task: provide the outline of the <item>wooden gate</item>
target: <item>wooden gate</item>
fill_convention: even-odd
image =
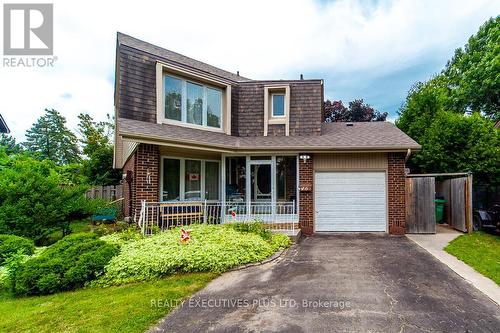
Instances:
[[[463,232],[467,232],[466,218],[467,212],[467,177],[461,177],[461,178],[450,179],[450,225],[454,228]]]
[[[435,181],[434,177],[418,177],[414,178],[406,178],[406,233],[436,233],[435,207]]]

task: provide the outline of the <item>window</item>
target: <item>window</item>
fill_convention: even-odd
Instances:
[[[215,162],[205,161],[205,199],[210,200],[217,200],[219,197],[219,163]]]
[[[276,180],[277,196],[276,194],[277,201],[297,201],[297,163],[296,156],[276,156]]]
[[[165,110],[164,114],[166,119],[197,125],[218,128],[222,128],[222,90],[212,87],[174,77],[169,75],[164,75],[164,106]]]
[[[207,124],[208,126],[220,128],[221,126],[221,113],[222,107],[221,103],[222,99],[222,94],[220,90],[211,88],[207,88]]]
[[[202,120],[203,106],[203,86],[189,82],[188,81],[186,85],[187,91],[187,122],[193,124],[202,125],[203,119]]]
[[[283,94],[273,94],[272,97],[272,116],[274,117],[278,117],[285,116],[285,95]]]
[[[165,86],[165,118],[175,120],[181,121],[182,113],[182,80],[168,76],[165,76],[164,84]]]
[[[165,159],[163,166],[163,183],[162,200],[164,201],[179,200],[180,192],[180,181],[179,177],[180,173],[180,160],[176,159]]]
[[[163,178],[161,182],[162,188],[161,201],[205,200],[219,200],[219,161],[210,161],[179,158],[163,158],[163,167],[162,174]]]
[[[185,191],[184,196],[185,200],[202,200],[201,191],[201,161],[195,160],[185,160]]]

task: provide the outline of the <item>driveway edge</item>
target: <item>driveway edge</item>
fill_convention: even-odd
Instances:
[[[461,234],[457,233],[457,236],[450,239],[442,240],[440,241],[437,237],[438,234],[428,235],[419,235],[407,234],[406,237],[410,240],[429,253],[438,260],[444,264],[466,281],[489,298],[493,302],[500,307],[500,289],[494,281],[484,276],[462,261],[443,250],[449,242]]]

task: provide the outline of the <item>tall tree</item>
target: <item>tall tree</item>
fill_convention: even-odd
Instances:
[[[385,121],[387,116],[387,112],[381,113],[379,112],[369,105],[364,103],[362,98],[349,102],[349,107],[345,107],[341,101],[332,101],[328,100],[324,102],[323,116],[324,122],[357,122],[380,121]]]
[[[457,112],[463,113],[467,111],[479,112],[488,118],[495,120],[500,120],[500,16],[488,20],[485,24],[481,26],[477,34],[471,37],[463,48],[458,48],[453,57],[447,64],[443,72],[448,82],[449,91],[448,108]]]
[[[96,122],[89,114],[81,114],[77,117],[80,119],[79,127],[79,131],[82,137],[81,141],[86,158],[83,162],[83,172],[90,184],[103,185],[118,184],[121,179],[121,172],[113,168],[113,147],[111,140],[114,128],[111,117],[108,115],[107,121]]]
[[[18,144],[13,136],[3,133],[1,134],[0,135],[0,149],[4,149],[7,155],[16,154],[21,152],[22,151],[22,147]]]
[[[422,145],[422,150],[413,154],[408,163],[413,172],[419,173],[432,172],[456,172],[473,171],[475,180],[487,184],[500,184],[500,132],[493,128],[493,119],[499,118],[500,70],[500,44],[499,35],[500,21],[498,17],[486,22],[475,36],[471,37],[465,47],[457,50],[442,72],[425,82],[418,82],[411,88],[404,103],[399,111],[399,119],[395,122],[398,127]]]
[[[39,158],[51,160],[58,164],[62,164],[75,163],[80,161],[79,151],[77,137],[66,127],[66,119],[57,111],[53,109],[45,109],[45,114],[38,119],[26,133],[26,141],[23,145],[29,151]]]

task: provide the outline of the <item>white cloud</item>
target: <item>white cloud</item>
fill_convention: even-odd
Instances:
[[[55,54],[59,58],[54,69],[0,68],[1,113],[17,138],[22,140],[25,131],[40,115],[44,108],[56,108],[67,117],[72,128],[76,127],[78,113],[87,112],[100,119],[113,112],[113,81],[116,31],[120,31],[195,58],[251,78],[298,78],[300,73],[312,73],[316,76],[330,78],[331,72],[345,79],[353,75],[364,75],[373,80],[412,66],[423,58],[439,55],[444,63],[455,48],[463,45],[486,19],[500,12],[500,3],[496,1],[414,1],[410,0],[373,2],[369,5],[361,1],[236,1],[131,1],[80,1],[58,0],[54,2],[55,34]],[[325,83],[335,87],[335,81]]]

